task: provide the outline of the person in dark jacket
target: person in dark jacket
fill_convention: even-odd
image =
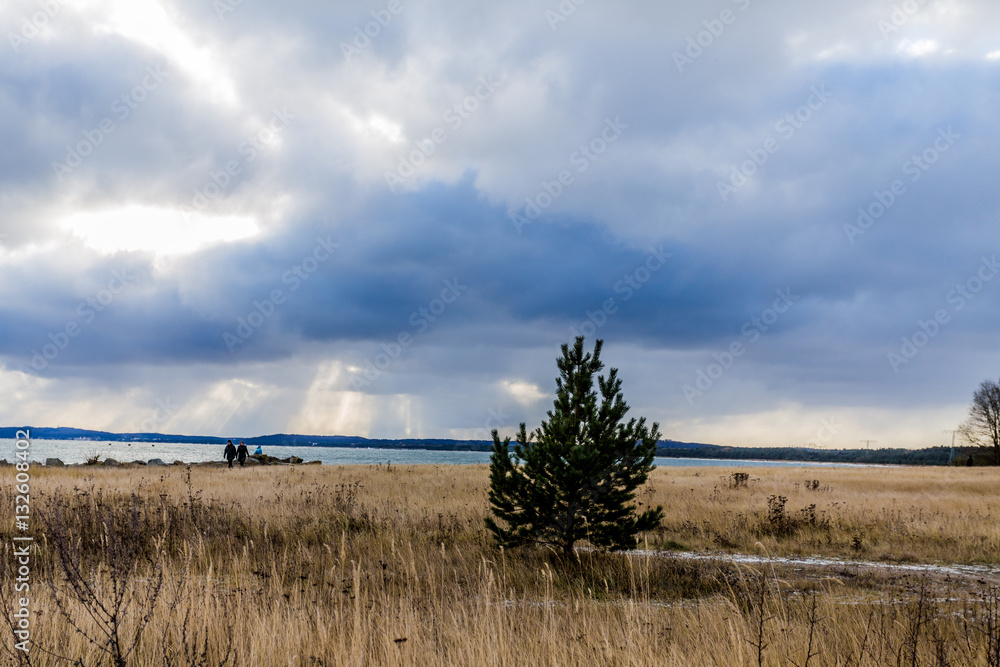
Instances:
[[[242,468],[248,456],[248,450],[244,442],[241,440],[240,444],[236,450],[236,456],[239,463]]]
[[[228,440],[226,446],[224,450],[224,457],[228,462],[228,467],[232,469],[232,461],[236,458],[237,454],[237,448],[233,444],[231,440]]]

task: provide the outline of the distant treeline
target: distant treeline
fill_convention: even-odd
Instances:
[[[658,455],[679,458],[704,458],[734,460],[747,460],[821,462],[840,463],[875,464],[925,465],[948,465],[951,455],[951,447],[937,447],[913,450],[896,448],[869,449],[828,449],[761,447],[732,447],[703,446],[699,447],[671,447],[658,449]],[[955,458],[964,464],[968,456],[955,449]]]
[[[995,456],[989,449],[955,448],[953,462],[951,447],[936,447],[920,449],[887,448],[875,449],[821,449],[794,447],[736,447],[665,440],[659,443],[656,455],[664,457],[738,460],[792,461],[871,464],[938,465],[964,465],[971,454],[976,465],[993,465]],[[355,436],[330,436],[287,434],[274,434],[262,436],[230,436],[234,441],[243,440],[250,446],[307,446],[428,450],[445,451],[490,451],[492,442],[479,440],[432,439],[372,439]],[[0,439],[15,439],[17,430],[30,429],[31,437],[37,439],[70,440],[77,439],[118,442],[162,442],[224,445],[228,437],[175,435],[154,433],[115,433],[63,427],[0,427]]]

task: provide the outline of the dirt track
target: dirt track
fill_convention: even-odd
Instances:
[[[982,591],[985,587],[1000,586],[1000,566],[928,563],[898,563],[815,557],[786,557],[743,554],[682,552],[676,551],[633,551],[632,555],[671,558],[679,560],[728,562],[751,567],[768,566],[777,578],[815,579],[832,578],[848,581],[856,581],[868,578],[904,585],[922,580],[945,586],[950,590],[963,589],[970,591]]]

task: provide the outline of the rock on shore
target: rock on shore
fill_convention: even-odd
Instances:
[[[178,460],[168,463],[158,458],[154,458],[147,461],[135,460],[128,462],[121,462],[112,458],[108,458],[102,461],[83,463],[66,464],[58,458],[47,458],[43,464],[47,467],[84,467],[97,465],[107,467],[134,466],[183,466],[187,465],[194,466],[227,466],[226,460],[203,462],[194,462],[188,463]],[[319,465],[322,461],[316,460],[307,462],[296,456],[281,458],[260,454],[262,455],[252,455],[244,462],[244,466],[256,467],[262,465],[296,465],[300,464]],[[0,465],[10,465],[5,461],[1,461]],[[234,460],[234,467],[240,466],[238,462]],[[36,465],[40,462],[31,462]]]

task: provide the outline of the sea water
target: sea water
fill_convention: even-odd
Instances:
[[[189,463],[223,461],[224,445],[214,444],[184,443],[115,442],[84,440],[54,440],[32,439],[29,451],[29,459],[42,464],[46,458],[57,458],[67,464],[84,462],[95,457],[102,461],[110,458],[122,463],[158,458],[169,464],[178,461]],[[325,465],[424,464],[489,464],[490,452],[310,446],[263,446],[262,451],[267,455],[279,458],[295,456],[307,461],[319,461]],[[858,464],[776,461],[703,459],[656,457],[654,461],[655,466],[717,467],[853,467]],[[14,462],[15,439],[0,439],[0,459]],[[248,446],[252,454],[256,446]]]

